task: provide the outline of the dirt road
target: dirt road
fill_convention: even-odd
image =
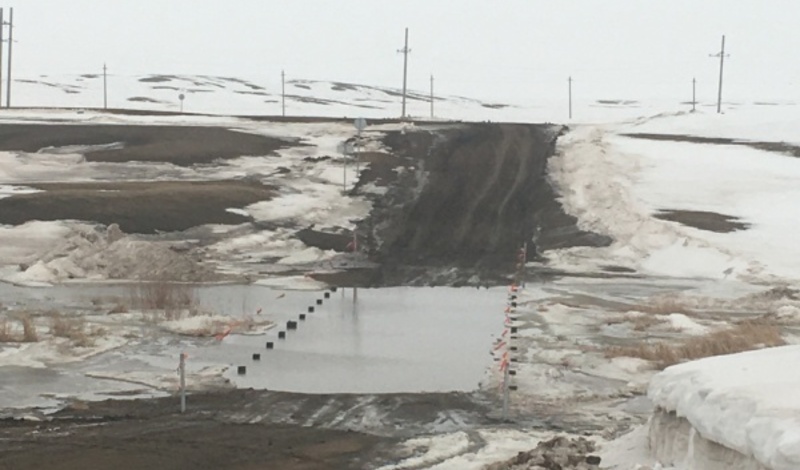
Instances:
[[[373,468],[392,459],[392,447],[403,438],[450,426],[469,427],[488,422],[488,408],[480,397],[466,394],[307,395],[246,390],[190,395],[188,413],[179,415],[177,399],[173,397],[153,400],[119,400],[79,404],[55,414],[51,421],[40,422],[0,420],[0,469],[7,470],[112,468],[116,470],[151,468],[162,470],[183,469],[255,469],[320,470]]]

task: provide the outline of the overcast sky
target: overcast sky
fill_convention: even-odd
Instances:
[[[403,28],[410,30],[409,87],[426,91],[431,73],[440,92],[483,97],[535,96],[564,90],[568,75],[575,77],[575,90],[591,88],[599,97],[634,98],[637,93],[651,96],[691,94],[691,77],[698,78],[698,92],[705,97],[714,96],[719,63],[707,55],[719,50],[721,35],[726,34],[730,60],[726,62],[726,96],[797,99],[800,82],[800,27],[800,1],[789,0],[313,0],[7,0],[4,7],[14,6],[14,67],[19,76],[99,72],[105,60],[113,74],[184,73],[236,76],[259,80],[269,87],[279,84],[281,68],[292,78],[328,79],[400,87],[402,78],[402,55],[395,52],[403,46]]]

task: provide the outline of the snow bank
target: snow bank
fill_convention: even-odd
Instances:
[[[569,270],[595,270],[609,263],[634,269],[647,274],[677,277],[719,279],[730,277],[768,282],[800,278],[800,272],[793,260],[800,256],[800,250],[794,236],[800,209],[790,202],[800,197],[796,182],[800,174],[800,160],[776,153],[740,146],[655,141],[622,137],[614,134],[621,128],[612,126],[579,126],[559,140],[557,155],[550,159],[548,171],[555,184],[566,212],[578,218],[578,224],[581,229],[610,236],[615,242],[607,248],[580,247],[547,252],[553,267]],[[746,229],[722,234],[656,218],[659,210],[704,211],[734,217],[749,225]]]
[[[643,203],[636,192],[637,179],[642,170],[643,160],[639,155],[620,152],[609,140],[608,130],[601,127],[587,126],[578,128],[558,140],[557,155],[548,162],[548,172],[561,196],[560,201],[567,213],[576,217],[581,229],[610,236],[614,241],[611,246],[603,248],[580,247],[549,251],[547,255],[552,266],[567,270],[595,270],[609,263],[627,267],[651,274],[685,277],[723,278],[727,270],[732,268],[737,272],[753,269],[747,261],[736,259],[734,254],[699,237],[691,229],[654,218],[650,207]]]
[[[701,335],[709,332],[709,328],[695,321],[684,314],[678,313],[672,313],[667,315],[667,319],[673,329],[695,335]]]
[[[99,336],[92,339],[92,345],[83,347],[73,345],[69,339],[52,337],[34,343],[8,343],[0,345],[0,366],[12,366],[42,368],[57,364],[62,364],[82,361],[88,358],[120,347],[126,344],[128,340],[120,336]]]
[[[56,283],[71,279],[171,279],[192,281],[214,279],[213,275],[207,268],[191,258],[171,249],[171,242],[153,242],[124,237],[115,225],[104,231],[101,226],[69,221],[52,222],[31,222],[11,228],[0,228],[0,267],[0,280],[23,285],[39,285]]]
[[[716,137],[777,142],[799,142],[796,125],[797,113],[796,106],[786,103],[776,103],[768,108],[761,106],[751,106],[729,109],[724,115],[711,112],[684,112],[660,115],[652,118],[638,120],[624,130],[627,132],[688,135],[704,137]]]
[[[667,412],[674,412],[678,418],[685,418],[702,438],[736,451],[746,457],[750,456],[770,470],[795,470],[800,468],[800,393],[800,370],[790,365],[800,363],[800,346],[785,346],[730,355],[713,357],[673,366],[656,375],[651,382],[648,395],[656,406]],[[674,459],[686,457],[672,454]]]
[[[220,315],[197,315],[175,320],[167,321],[160,324],[161,328],[172,333],[189,336],[198,336],[203,337],[229,333],[238,334],[243,334],[247,333],[252,334],[263,333],[274,326],[273,322],[266,320],[256,320],[251,317],[241,318],[236,318]]]

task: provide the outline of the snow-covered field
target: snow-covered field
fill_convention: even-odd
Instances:
[[[668,437],[646,422],[654,405],[689,423],[691,438],[670,437],[685,444],[700,438],[737,451],[727,465],[734,469],[749,457],[772,470],[800,468],[796,392],[800,379],[786,364],[796,363],[800,305],[792,287],[800,278],[796,234],[800,217],[797,206],[800,159],[791,155],[799,109],[790,101],[768,105],[756,101],[727,104],[721,116],[706,104],[693,114],[684,105],[654,101],[583,103],[548,168],[566,211],[578,218],[580,228],[613,237],[614,242],[605,248],[570,248],[545,252],[546,262],[529,264],[583,275],[603,272],[610,265],[629,273],[609,278],[569,278],[543,285],[529,285],[520,296],[519,317],[510,325],[518,329],[512,412],[518,416],[540,415],[574,433],[594,432],[605,468],[629,470],[667,464],[682,470],[696,469],[709,445],[666,445]],[[63,122],[215,125],[248,132],[303,140],[306,146],[280,150],[280,162],[246,155],[208,173],[199,168],[149,167],[140,173],[148,178],[166,171],[174,178],[205,179],[271,174],[289,164],[297,178],[282,180],[278,198],[231,210],[275,227],[240,233],[237,227],[213,227],[226,236],[209,248],[229,260],[221,269],[240,273],[250,256],[278,258],[287,268],[325,262],[335,256],[289,239],[281,221],[344,230],[371,208],[367,197],[341,195],[343,164],[307,165],[303,158],[337,155],[337,144],[355,133],[351,125],[323,123],[256,123],[222,115],[281,114],[280,94],[252,82],[225,77],[152,76],[110,77],[109,107],[179,111],[178,94],[185,93],[184,110],[221,116],[154,116],[112,115],[86,110],[1,110],[0,122]],[[6,281],[38,285],[63,281],[71,275],[97,281],[109,278],[102,266],[126,249],[130,260],[140,253],[134,241],[89,237],[92,228],[71,222],[33,222],[17,227],[0,227],[0,273]],[[542,429],[521,418],[515,430],[504,427],[421,437],[408,442],[409,456],[391,468],[478,468],[535,446]],[[742,319],[759,319],[777,325],[789,346],[677,365],[657,375],[657,365],[625,348],[661,343],[677,343],[723,330]],[[397,91],[342,83],[291,80],[287,90],[287,115],[395,117],[400,113]],[[80,149],[58,149],[27,154],[0,153],[0,196],[30,191],[26,184],[46,180],[79,181],[114,179],[115,173],[99,165],[80,161]],[[102,101],[100,76],[34,77],[15,82],[19,106],[96,108]],[[504,105],[467,98],[436,96],[436,119],[511,121],[564,121],[562,101]],[[53,361],[78,361],[116,347],[126,331],[113,329],[120,334],[96,342],[92,348],[61,352],[62,339],[50,338],[38,343],[4,345],[0,351],[0,362],[34,368]],[[699,211],[731,217],[745,226],[735,231],[710,231],[656,217],[662,211]],[[170,335],[210,329],[222,320],[213,316],[163,324]],[[129,377],[106,371],[97,376],[170,387],[174,377]],[[626,135],[635,133],[733,139],[737,142],[644,139]],[[262,284],[317,288],[292,272],[288,277],[264,276]],[[429,118],[428,98],[420,91],[410,102],[410,115]],[[495,393],[501,376],[494,366],[487,372],[484,388]],[[369,127],[367,137],[403,127],[399,123]],[[197,370],[197,375],[220,375],[213,368]],[[367,144],[372,151],[382,151],[376,137]],[[613,440],[626,426],[633,432]],[[107,321],[132,321],[123,315]],[[498,335],[503,327],[498,309]]]

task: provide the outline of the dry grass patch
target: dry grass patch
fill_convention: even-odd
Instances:
[[[74,346],[79,347],[89,347],[94,346],[96,338],[105,334],[105,330],[101,328],[91,328],[87,326],[85,319],[81,316],[65,316],[59,313],[53,313],[50,319],[50,331],[53,336],[69,339]]]
[[[109,315],[114,314],[119,314],[128,313],[128,307],[123,303],[119,302],[114,304],[114,305],[108,312]]]
[[[679,313],[687,315],[693,315],[695,312],[690,307],[680,300],[674,297],[656,297],[646,304],[638,306],[635,308],[642,312],[661,315],[667,315],[673,313]]]
[[[0,342],[13,342],[15,341],[13,336],[11,323],[8,319],[4,318],[0,320]]]
[[[187,316],[193,316],[197,314],[197,301],[194,286],[186,284],[163,281],[156,281],[152,282],[143,282],[131,287],[130,295],[133,308],[150,311],[158,311],[163,313],[153,318],[153,320],[177,320]]]
[[[655,314],[648,313],[634,314],[628,314],[610,318],[605,321],[606,325],[616,325],[626,323],[631,323],[631,328],[635,331],[644,331],[652,327],[665,322],[665,319]]]
[[[760,348],[779,346],[786,344],[782,337],[779,326],[767,320],[760,319],[742,322],[728,329],[715,332],[700,336],[685,339],[676,344],[662,342],[641,344],[637,346],[623,347],[613,347],[605,350],[606,357],[635,357],[647,360],[655,364],[659,368],[663,368],[679,363],[712,356],[736,353]]]
[[[37,329],[33,316],[27,313],[15,314],[12,318],[4,318],[0,320],[0,342],[38,342],[40,338]],[[20,324],[20,328],[15,328],[16,321]]]
[[[23,335],[22,342],[35,342],[39,341],[39,338],[36,326],[34,320],[32,316],[27,314],[20,317],[20,321],[22,325],[23,331]]]

